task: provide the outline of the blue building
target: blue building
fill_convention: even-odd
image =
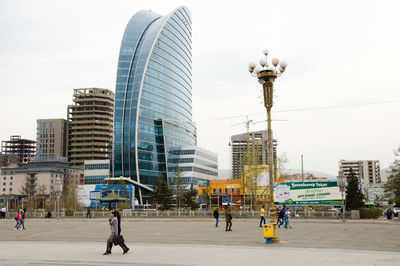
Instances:
[[[191,27],[191,19],[189,10],[184,7],[179,7],[165,17],[150,11],[140,11],[131,18],[125,30],[121,45],[117,73],[114,117],[113,164],[113,177],[128,177],[135,186],[141,204],[145,200],[155,181],[159,178],[171,179],[173,175],[168,169],[173,169],[176,150],[183,146],[196,146],[196,129],[192,122]]]

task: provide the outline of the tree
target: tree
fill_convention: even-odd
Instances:
[[[346,200],[346,208],[349,210],[357,210],[363,207],[364,205],[364,201],[363,203],[364,198],[363,194],[362,194],[360,186],[358,177],[353,172],[352,168],[350,168],[350,172],[348,176],[347,177]]]
[[[384,185],[384,189],[385,195],[389,201],[394,203],[395,205],[399,206],[400,204],[400,159],[395,159],[393,163],[391,164],[390,169],[389,176],[388,176],[386,184]],[[400,157],[400,147],[394,152],[396,157]]]
[[[183,193],[183,198],[185,206],[191,209],[192,210],[196,210],[199,206],[197,199],[198,191],[193,187],[193,183],[192,183],[189,190]]]
[[[288,174],[286,172],[286,165],[289,161],[287,156],[286,153],[287,152],[285,152],[278,156],[277,161],[277,166],[278,176],[283,177],[287,176]]]
[[[183,172],[179,166],[179,164],[174,172],[173,170],[173,172],[175,176],[175,192],[176,206],[179,210],[181,208],[181,204],[183,200],[184,189],[183,180]]]
[[[152,196],[155,203],[159,205],[161,210],[168,210],[172,208],[173,204],[172,205],[173,199],[173,194],[166,181],[165,178],[160,177],[155,183],[154,186],[154,191],[152,192]]]

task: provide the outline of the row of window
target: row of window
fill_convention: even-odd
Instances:
[[[3,182],[3,186],[6,186],[6,182]],[[10,182],[9,185],[12,186],[13,184],[13,182]]]
[[[84,167],[85,170],[94,170],[109,169],[110,167],[111,166],[107,163],[108,164],[85,164]]]
[[[2,188],[4,189],[1,191],[5,192],[6,190],[6,188]],[[9,188],[9,191],[12,192],[12,188]]]
[[[49,122],[51,123],[47,122],[38,122],[37,125],[38,128],[49,128],[50,125],[50,128],[54,128],[55,126],[55,122]]]
[[[7,180],[7,178],[5,177],[3,177],[3,180]],[[11,175],[10,180],[13,180],[13,176],[12,177]]]
[[[225,188],[224,191],[225,196],[227,194],[235,194],[235,189],[233,188]],[[221,195],[222,195],[222,190],[220,187],[218,190],[218,194]],[[213,188],[213,190],[212,194],[217,194],[217,192],[216,188]],[[236,190],[236,194],[240,194],[240,188],[237,188]]]
[[[55,129],[51,128],[53,129],[37,129],[37,133],[39,133],[36,135],[40,135],[40,133],[50,133],[48,132],[53,133],[55,132]]]
[[[49,154],[54,155],[54,151],[55,153],[54,149],[38,149],[37,152],[39,155],[42,154]]]

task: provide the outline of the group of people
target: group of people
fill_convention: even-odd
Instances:
[[[284,227],[287,228],[292,228],[290,223],[291,213],[290,209],[283,205],[282,209],[277,211],[278,215],[277,214],[278,218],[277,222],[279,229],[284,223]]]
[[[277,222],[279,229],[284,223],[284,227],[287,228],[292,228],[290,222],[291,212],[289,208],[288,208],[284,205],[280,211],[278,207],[277,212]],[[260,222],[259,227],[262,227],[262,224],[266,224],[265,215],[265,205],[263,205],[260,211]]]
[[[14,230],[18,230],[22,229],[25,230],[25,218],[26,208],[22,208],[24,209],[19,209],[15,217],[16,223],[15,227],[14,225]]]
[[[279,229],[283,224],[285,228],[292,228],[291,223],[290,225],[291,212],[289,208],[288,209],[285,205],[279,210],[278,208],[277,213],[277,217],[278,217],[277,222]],[[227,205],[225,212],[225,215],[226,227],[225,231],[232,231],[232,214],[230,205]],[[260,211],[260,222],[259,227],[262,227],[262,224],[266,224],[265,213],[265,205],[263,205]],[[215,226],[218,227],[219,219],[219,210],[220,209],[216,208],[213,213],[214,218],[216,219],[216,223]]]
[[[117,238],[118,240],[118,244],[123,250],[123,254],[126,254],[129,250],[129,249],[125,244],[122,236],[121,235],[121,218],[120,214],[117,209],[114,209],[110,214],[109,218],[109,222],[111,230],[111,232],[107,240],[107,248],[103,255],[107,255],[111,254],[111,252],[113,244],[117,246]]]
[[[232,214],[230,205],[227,205],[227,207],[225,212],[226,230],[224,231],[232,231]],[[216,208],[213,213],[213,215],[216,220],[216,227],[218,227],[219,217],[219,212],[218,208]]]

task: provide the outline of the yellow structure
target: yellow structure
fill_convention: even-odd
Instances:
[[[212,195],[239,195],[243,194],[242,181],[243,180],[237,179],[227,179],[223,180],[211,180],[209,181],[209,185],[208,187],[204,186],[199,186],[198,191],[199,196],[203,195],[203,190],[205,193],[206,191],[209,196]]]
[[[249,166],[245,165],[244,168],[244,172],[241,179],[244,192],[245,195],[253,197],[259,203],[268,201],[270,193],[269,188],[268,165],[253,165]]]

